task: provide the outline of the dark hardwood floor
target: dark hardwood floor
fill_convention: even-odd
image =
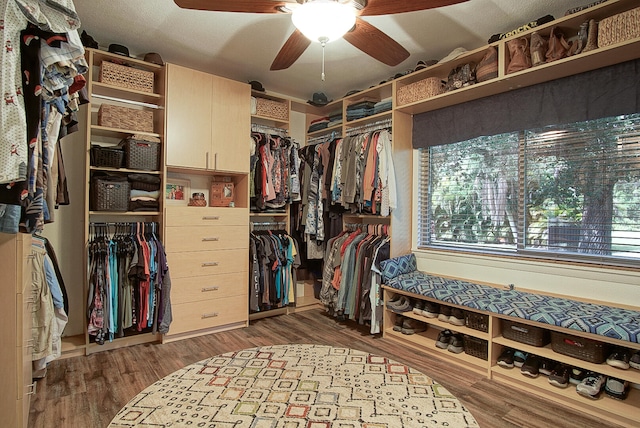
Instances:
[[[449,365],[444,361],[400,346],[383,338],[370,335],[367,328],[359,327],[354,323],[338,323],[321,309],[256,320],[247,328],[189,339],[167,344],[146,344],[51,362],[46,378],[38,382],[37,391],[32,400],[29,422],[29,426],[35,428],[64,427],[83,428],[106,427],[118,411],[132,398],[150,384],[184,366],[221,353],[253,347],[289,343],[310,343],[352,348],[389,357],[418,369],[443,385],[471,411],[482,428],[524,427],[564,427],[599,428],[608,425],[599,420],[565,408],[549,400],[543,399],[503,385],[477,374]]]

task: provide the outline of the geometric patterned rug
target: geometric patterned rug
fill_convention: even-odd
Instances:
[[[300,428],[340,428],[457,427],[479,427],[472,415],[442,386],[423,373],[387,358],[352,349],[308,344],[292,344],[260,347],[227,353],[209,358],[183,368],[154,383],[134,397],[111,421],[109,428],[137,427]]]

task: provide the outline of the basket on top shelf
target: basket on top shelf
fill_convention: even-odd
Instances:
[[[598,24],[598,47],[604,47],[612,45],[636,38],[640,38],[640,7],[600,20]]]
[[[418,81],[398,88],[397,93],[397,99],[398,105],[403,105],[430,98],[445,92],[444,82],[440,78],[434,77],[429,77]]]
[[[148,110],[136,109],[104,103],[100,105],[98,113],[98,125],[108,127],[126,130],[130,130],[153,133],[153,112]]]
[[[118,64],[108,61],[102,61],[100,71],[100,82],[128,89],[141,91],[142,92],[153,93],[154,87],[154,74],[153,72],[132,67]]]
[[[289,116],[288,106],[286,102],[284,102],[258,97],[256,97],[256,114],[260,116],[286,121],[288,120]]]

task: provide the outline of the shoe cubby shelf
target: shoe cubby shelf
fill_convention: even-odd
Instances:
[[[458,326],[411,312],[399,312],[389,309],[386,303],[400,295],[427,302],[443,303],[434,299],[412,293],[383,286],[385,303],[383,337],[416,350],[435,356],[457,366],[485,375],[489,378],[549,399],[558,400],[570,407],[624,426],[636,426],[640,420],[640,390],[630,387],[626,400],[618,400],[607,396],[603,389],[598,399],[590,399],[577,394],[575,385],[571,384],[566,388],[560,388],[549,384],[547,376],[540,374],[536,379],[522,374],[520,368],[516,367],[509,369],[497,365],[497,359],[505,348],[510,348],[607,376],[625,380],[631,383],[640,385],[640,371],[633,368],[626,370],[610,366],[606,363],[596,364],[555,352],[550,344],[538,347],[505,338],[501,333],[501,319],[506,316],[488,313],[456,305],[445,304],[452,308],[456,307],[469,312],[484,314],[489,316],[489,327],[487,333],[464,326]],[[435,344],[439,333],[446,329],[465,335],[488,341],[488,359],[484,360],[465,353],[456,354],[445,349],[437,348]],[[427,331],[408,335],[392,330],[399,315],[428,324]],[[602,342],[624,346],[630,349],[640,349],[640,344],[623,342],[602,336]],[[548,329],[593,339],[599,336],[572,330],[566,330],[550,325]],[[532,325],[544,328],[545,324],[526,322]]]

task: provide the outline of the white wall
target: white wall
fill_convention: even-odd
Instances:
[[[432,273],[457,277],[500,285],[514,284],[516,288],[522,288],[586,299],[590,299],[613,303],[640,307],[640,270],[592,267],[556,262],[545,262],[469,254],[459,254],[449,251],[417,250],[417,206],[414,202],[413,213],[413,241],[412,250],[416,255],[419,270]],[[417,188],[419,168],[417,151],[414,150],[413,200],[417,202]]]

